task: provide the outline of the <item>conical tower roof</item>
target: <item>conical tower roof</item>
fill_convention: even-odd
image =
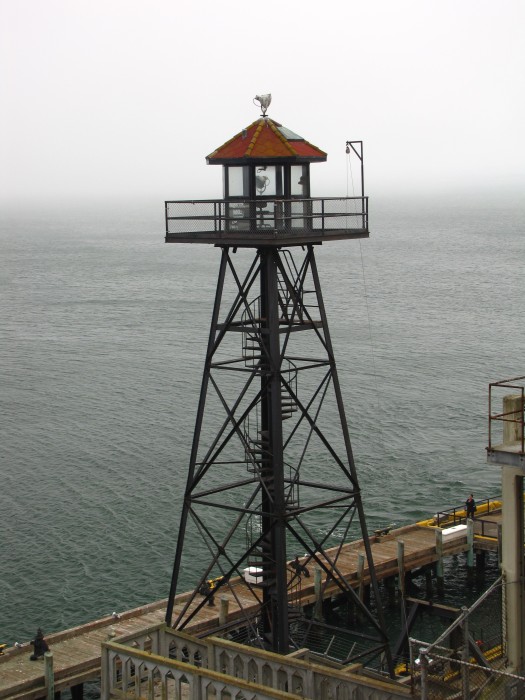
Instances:
[[[285,162],[290,163],[322,162],[327,160],[327,154],[307,141],[302,137],[268,117],[261,117],[218,148],[206,158],[207,164],[240,165],[256,161],[263,163]]]

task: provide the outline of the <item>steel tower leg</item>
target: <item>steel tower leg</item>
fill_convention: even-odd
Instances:
[[[181,562],[185,539],[189,508],[195,473],[196,458],[200,437],[210,375],[210,366],[217,329],[217,325],[224,285],[225,274],[228,260],[227,249],[223,249],[222,254],[211,324],[202,383],[200,394],[194,435],[187,481],[180,522],[175,558],[165,619],[168,625],[172,624],[174,601],[177,590],[177,584],[179,579]]]

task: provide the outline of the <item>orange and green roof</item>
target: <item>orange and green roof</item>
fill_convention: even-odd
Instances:
[[[267,117],[261,117],[214,151],[206,157],[207,164],[224,164],[258,162],[322,162],[328,158],[326,153],[289,129]]]

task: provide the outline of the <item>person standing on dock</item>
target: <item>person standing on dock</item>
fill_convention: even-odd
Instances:
[[[36,660],[44,656],[45,652],[49,651],[49,647],[44,637],[42,630],[38,628],[35,638],[30,643],[34,648],[33,654],[30,656],[30,660]]]
[[[474,518],[474,514],[476,510],[476,506],[475,501],[473,497],[473,494],[470,494],[465,503],[466,507],[466,510],[467,518],[473,519]]]

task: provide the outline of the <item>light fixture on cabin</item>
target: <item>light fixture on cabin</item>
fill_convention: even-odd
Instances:
[[[265,175],[256,175],[255,180],[256,187],[258,195],[264,193],[270,182],[270,179]]]

